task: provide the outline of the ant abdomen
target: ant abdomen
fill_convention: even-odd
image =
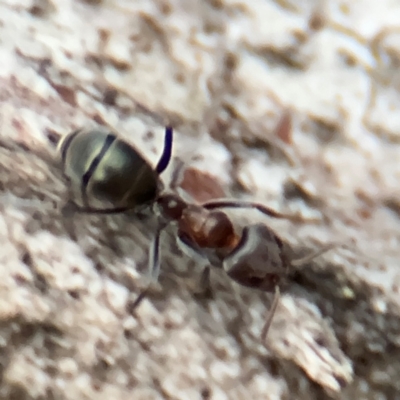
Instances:
[[[121,213],[130,210],[146,208],[154,204],[163,188],[160,175],[167,167],[171,158],[173,131],[168,125],[165,129],[163,152],[155,168],[145,159],[137,149],[121,138],[115,133],[102,128],[88,129],[80,129],[66,135],[59,141],[58,148],[64,175],[69,180],[72,197],[68,203],[68,207],[74,202],[74,211],[90,213],[105,214]]]
[[[284,255],[282,242],[269,227],[264,224],[254,224],[244,228],[239,242],[232,252],[225,256],[222,263],[223,268],[228,275],[234,280],[241,285],[265,291],[273,291],[277,285],[287,273],[287,269],[289,265]]]
[[[117,208],[122,207],[131,208],[151,202],[156,198],[160,185],[157,173],[135,148],[118,137],[115,133],[100,129],[81,129],[66,135],[60,142],[58,146],[61,157],[62,165],[65,176],[69,179],[74,196],[74,200],[86,207],[103,209],[109,207]]]

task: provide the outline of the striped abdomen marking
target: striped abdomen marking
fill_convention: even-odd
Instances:
[[[88,186],[90,180],[105,155],[110,148],[112,144],[116,139],[116,135],[109,133],[105,139],[103,145],[100,149],[98,153],[93,159],[86,172],[82,175],[81,191],[82,199],[85,206],[88,206],[87,192],[86,190]]]

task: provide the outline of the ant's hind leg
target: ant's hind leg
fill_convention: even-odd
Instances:
[[[266,340],[267,336],[269,330],[278,305],[280,300],[280,291],[279,286],[275,286],[275,292],[272,304],[269,310],[268,311],[264,325],[262,329],[261,336],[261,338],[263,342]]]

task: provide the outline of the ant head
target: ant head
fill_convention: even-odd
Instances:
[[[232,252],[225,257],[223,261],[223,267],[227,274],[234,280],[241,285],[266,291],[274,291],[276,287],[287,273],[288,264],[283,251],[283,245],[281,241],[268,226],[261,224],[255,224],[244,228],[239,242]]]
[[[157,200],[157,204],[161,213],[167,220],[178,221],[182,216],[184,210],[187,206],[186,202],[176,194],[171,193],[167,193],[159,196]]]

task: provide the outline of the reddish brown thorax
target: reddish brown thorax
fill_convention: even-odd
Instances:
[[[178,222],[178,235],[185,237],[195,245],[201,248],[211,248],[218,249],[223,248],[232,249],[236,246],[240,239],[235,232],[232,222],[224,212],[220,211],[210,211],[199,205],[189,204],[175,194],[167,194],[162,196],[157,200],[164,218]]]
[[[235,246],[238,240],[233,225],[225,213],[218,211],[209,211],[200,206],[194,205],[189,205],[183,212],[182,217],[178,223],[179,231],[185,234],[195,243],[200,247],[205,248],[219,248]]]

